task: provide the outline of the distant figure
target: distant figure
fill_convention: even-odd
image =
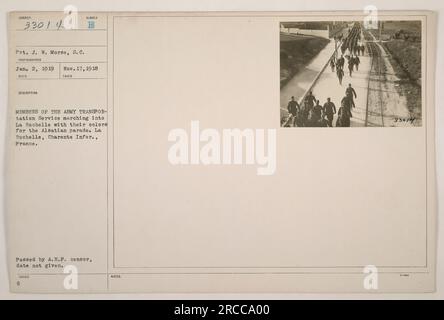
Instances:
[[[347,98],[349,99],[350,105],[353,108],[355,108],[354,98],[357,98],[357,95],[354,89],[351,85],[350,82],[347,88],[345,93]]]
[[[344,72],[342,68],[337,68],[337,76],[339,80],[339,84],[342,85],[342,80],[344,76]]]
[[[339,68],[343,69],[343,68],[345,61],[344,57],[342,55],[338,60],[337,65],[338,63]]]
[[[340,63],[340,59],[337,59],[336,62],[336,71],[341,68]]]
[[[350,58],[348,62],[349,76],[352,77],[353,70],[354,64],[353,58]]]
[[[330,61],[331,71],[334,72],[335,68],[335,64],[334,57],[332,57]]]
[[[335,113],[336,115],[336,108],[334,103],[332,102],[331,101],[330,97],[328,97],[326,102],[323,107],[323,112],[327,119],[327,124],[330,128],[331,127],[333,126],[333,118]]]
[[[356,56],[357,52],[357,46],[353,45],[352,48],[353,55],[354,53]]]
[[[356,70],[357,72],[359,67],[360,61],[360,60],[358,56],[355,56],[354,61],[354,65],[356,66]]]

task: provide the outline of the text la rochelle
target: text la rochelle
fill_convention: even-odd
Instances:
[[[200,164],[207,165],[257,165],[257,175],[274,175],[276,168],[276,129],[267,129],[267,135],[264,129],[223,129],[222,132],[213,128],[207,128],[200,131],[199,121],[191,121],[189,134],[185,129],[177,128],[170,130],[168,137],[168,142],[175,142],[170,147],[168,151],[168,159],[171,164],[176,165]]]

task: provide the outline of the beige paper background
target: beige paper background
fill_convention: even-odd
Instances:
[[[256,275],[251,271],[272,266],[275,273],[283,267],[357,267],[353,272],[361,273],[362,266],[369,263],[389,267],[409,266],[432,273],[402,282],[398,279],[401,268],[394,270],[398,277],[387,276],[387,291],[426,291],[432,289],[433,257],[433,246],[425,247],[425,230],[434,225],[434,220],[425,216],[426,156],[417,152],[426,148],[426,127],[433,134],[429,112],[427,125],[420,128],[365,128],[338,130],[303,129],[305,130],[279,129],[278,40],[279,17],[247,17],[196,18],[190,23],[188,18],[151,18],[116,18],[114,34],[114,73],[111,93],[114,140],[110,137],[114,178],[108,181],[114,186],[114,211],[104,218],[115,223],[108,230],[112,245],[108,255],[108,270],[118,274],[122,271],[111,267],[191,267],[248,267],[248,276],[193,276],[124,276],[125,281],[113,284],[117,291],[195,291],[357,291],[362,283],[362,275],[266,276]],[[257,177],[254,168],[230,167],[172,167],[167,161],[167,131],[176,127],[188,128],[190,120],[200,120],[202,127],[278,128],[277,173],[271,177]],[[46,242],[30,242],[21,236],[12,239],[32,251]],[[75,188],[66,190],[83,198],[92,198],[88,188],[80,184]],[[104,216],[79,217],[79,229],[85,219],[95,221],[103,233]],[[79,207],[75,204],[70,207],[86,213],[106,210],[103,206],[93,211],[87,201]],[[88,150],[70,150],[87,152],[90,161],[97,163],[104,153]],[[98,171],[91,169],[101,191],[104,169]],[[26,205],[35,208],[36,198],[35,202],[15,203],[26,211]],[[85,163],[70,160],[69,164],[84,170]],[[87,246],[103,263],[104,254]],[[49,153],[41,149],[43,159],[38,162],[46,162]],[[58,208],[48,201],[50,213]],[[251,47],[257,48],[258,55],[250,55]],[[64,210],[63,219],[75,213]],[[57,183],[48,192],[56,195]],[[433,162],[429,162],[429,174],[433,174]],[[41,226],[32,230],[46,229],[44,219]],[[93,200],[103,204],[103,195]],[[338,203],[345,195],[348,202]],[[42,286],[35,279],[35,289]],[[17,169],[26,166],[16,162]],[[51,242],[50,249],[58,248]],[[313,273],[322,274],[317,268]]]
[[[381,266],[426,266],[425,171],[425,154],[418,156],[418,150],[425,150],[425,129],[369,128],[334,130],[310,129],[278,129],[279,119],[278,54],[279,18],[252,17],[181,18],[114,18],[114,201],[116,266],[199,266],[281,267],[298,266],[364,266],[370,264]],[[203,128],[278,128],[277,142],[278,146],[276,175],[269,177],[256,176],[254,167],[204,166],[173,167],[166,158],[170,144],[165,140],[171,128],[189,128],[191,120],[199,120]]]

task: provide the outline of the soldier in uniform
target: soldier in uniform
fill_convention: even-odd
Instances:
[[[335,64],[334,57],[332,57],[330,61],[331,71],[334,72],[335,68]]]
[[[336,108],[334,103],[332,102],[331,101],[330,97],[328,97],[326,102],[323,107],[323,112],[327,119],[327,125],[330,127],[332,127],[334,114],[336,114]]]
[[[337,68],[337,76],[339,80],[340,85],[342,85],[342,80],[344,76],[344,72],[342,68]]]
[[[347,88],[345,93],[347,98],[349,99],[351,107],[350,109],[355,107],[354,98],[357,98],[357,95],[354,89],[349,82],[349,86]]]
[[[358,71],[359,63],[360,65],[360,60],[358,56],[355,56],[354,61],[354,63],[356,67],[356,71]]]
[[[320,105],[319,100],[316,100],[316,104],[312,109],[310,123],[311,121],[311,126],[316,126],[314,127],[320,126],[320,122],[322,118],[323,107]]]
[[[350,112],[349,108],[345,107],[346,106],[341,106],[338,111],[338,116],[336,124],[336,127],[350,127],[350,119],[352,116],[351,112]]]
[[[348,64],[349,74],[351,78],[352,76],[352,74],[354,65],[354,61],[353,57],[350,57],[349,62],[348,60]]]
[[[309,109],[311,109],[314,105],[314,104],[316,101],[316,99],[313,94],[311,90],[308,95],[305,98],[305,100],[307,104]]]
[[[288,112],[292,115],[293,119],[293,125],[294,125],[297,118],[300,110],[300,106],[296,100],[295,102],[294,96],[292,96],[290,101],[289,101],[287,106]]]
[[[300,106],[297,101],[296,102],[294,96],[292,96],[290,102],[289,100],[288,105],[287,107],[288,111],[291,115],[296,116],[297,114],[300,110]]]
[[[302,109],[301,107],[300,120],[301,126],[310,126],[309,116],[311,115],[312,109],[316,100],[312,93],[312,91],[310,91],[305,98],[303,104]]]
[[[340,62],[341,64],[340,59],[339,57],[336,61],[336,71],[341,68]]]

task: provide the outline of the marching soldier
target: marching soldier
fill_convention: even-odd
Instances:
[[[354,61],[355,66],[356,64],[356,71],[358,71],[359,65],[360,64],[360,60],[358,56],[355,56]]]
[[[337,76],[339,80],[339,84],[342,85],[342,80],[344,76],[344,72],[342,68],[337,68]]]
[[[345,93],[347,98],[350,100],[351,108],[353,108],[355,107],[354,98],[357,98],[357,95],[354,89],[351,85],[351,83],[349,83],[349,86],[347,88]]]
[[[335,63],[334,58],[333,56],[330,61],[331,71],[334,72],[335,67]]]
[[[352,57],[351,56],[348,62],[348,66],[349,72],[350,77],[352,77],[353,68],[354,66],[354,62]]]
[[[293,118],[293,125],[294,125],[297,119],[298,114],[300,110],[300,106],[297,101],[296,102],[293,95],[287,106],[288,111],[291,115]]]
[[[350,127],[350,118],[353,117],[349,109],[350,108],[344,107],[346,106],[341,106],[338,111],[338,119],[337,117],[336,127]]]
[[[297,114],[300,110],[300,106],[296,100],[295,102],[294,96],[292,96],[290,102],[289,100],[288,105],[287,107],[288,111],[291,115],[296,116]]]
[[[319,100],[316,100],[316,105],[312,108],[311,115],[311,126],[316,126],[314,127],[320,126],[320,122],[322,118],[323,107],[320,105]]]
[[[345,60],[343,56],[341,56],[338,60],[339,66],[342,70],[345,62]]]
[[[332,102],[331,101],[330,97],[328,97],[326,102],[323,107],[323,112],[327,119],[327,124],[330,128],[331,127],[333,126],[333,118],[335,113],[336,115],[336,108],[334,103]]]
[[[308,95],[305,98],[305,100],[308,106],[308,109],[311,109],[314,105],[314,104],[316,101],[316,99],[313,94],[311,90]]]

